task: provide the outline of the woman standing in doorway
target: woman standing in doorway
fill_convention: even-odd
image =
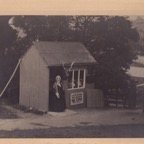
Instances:
[[[58,75],[57,77],[56,75],[55,81],[53,85],[53,92],[50,103],[51,107],[50,109],[51,111],[60,112],[65,111],[66,107],[65,97],[65,93],[63,89],[63,86],[61,81],[61,77]]]

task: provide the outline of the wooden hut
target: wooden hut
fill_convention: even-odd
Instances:
[[[47,42],[37,41],[39,42],[34,42],[27,52],[22,58],[20,65],[20,94],[19,103],[24,106],[29,107],[42,111],[49,111],[49,97],[52,83],[53,83],[56,75],[62,76],[64,87],[66,100],[66,104],[67,108],[80,107],[86,107],[86,99],[87,95],[86,93],[87,85],[86,81],[87,71],[88,66],[97,64],[95,60],[92,56],[87,50],[82,43],[74,42]]]

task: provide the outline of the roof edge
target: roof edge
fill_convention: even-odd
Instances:
[[[74,66],[79,66],[79,65],[83,66],[92,65],[98,65],[98,63],[96,62],[91,62],[87,63],[74,63]],[[55,65],[47,65],[47,67],[56,67],[54,66],[58,67],[63,65],[62,64],[59,64]],[[70,62],[69,64],[67,63],[65,63],[65,66],[70,66]]]

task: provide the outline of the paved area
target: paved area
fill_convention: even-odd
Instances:
[[[18,116],[18,118],[14,119],[0,119],[0,130],[5,130],[9,131],[18,129],[21,130],[39,129],[57,127],[55,128],[66,127],[85,126],[98,126],[126,124],[144,124],[144,114],[142,110],[143,109],[139,109],[131,110],[119,108],[119,109],[114,108],[108,109],[91,109],[83,108],[81,109],[67,110],[64,112],[59,113],[53,112],[49,112],[46,114],[42,115],[38,115],[30,113],[27,113],[17,109],[5,105],[3,107],[10,111],[14,114]]]

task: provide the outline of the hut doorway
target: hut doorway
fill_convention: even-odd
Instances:
[[[52,111],[58,112],[63,111],[66,109],[66,105],[65,94],[64,90],[65,92],[63,85],[57,87],[58,91],[58,97],[56,94],[54,86],[55,86],[56,80],[56,76],[58,79],[58,76],[61,80],[62,81],[63,81],[63,77],[64,73],[63,72],[63,68],[61,67],[51,67],[50,70],[49,85],[49,110]]]
[[[54,83],[55,81],[56,76],[58,76],[59,75],[62,79],[63,81],[64,77],[64,71],[62,67],[51,67],[49,70],[50,75],[49,76],[49,86],[50,84],[49,90],[51,91]]]

